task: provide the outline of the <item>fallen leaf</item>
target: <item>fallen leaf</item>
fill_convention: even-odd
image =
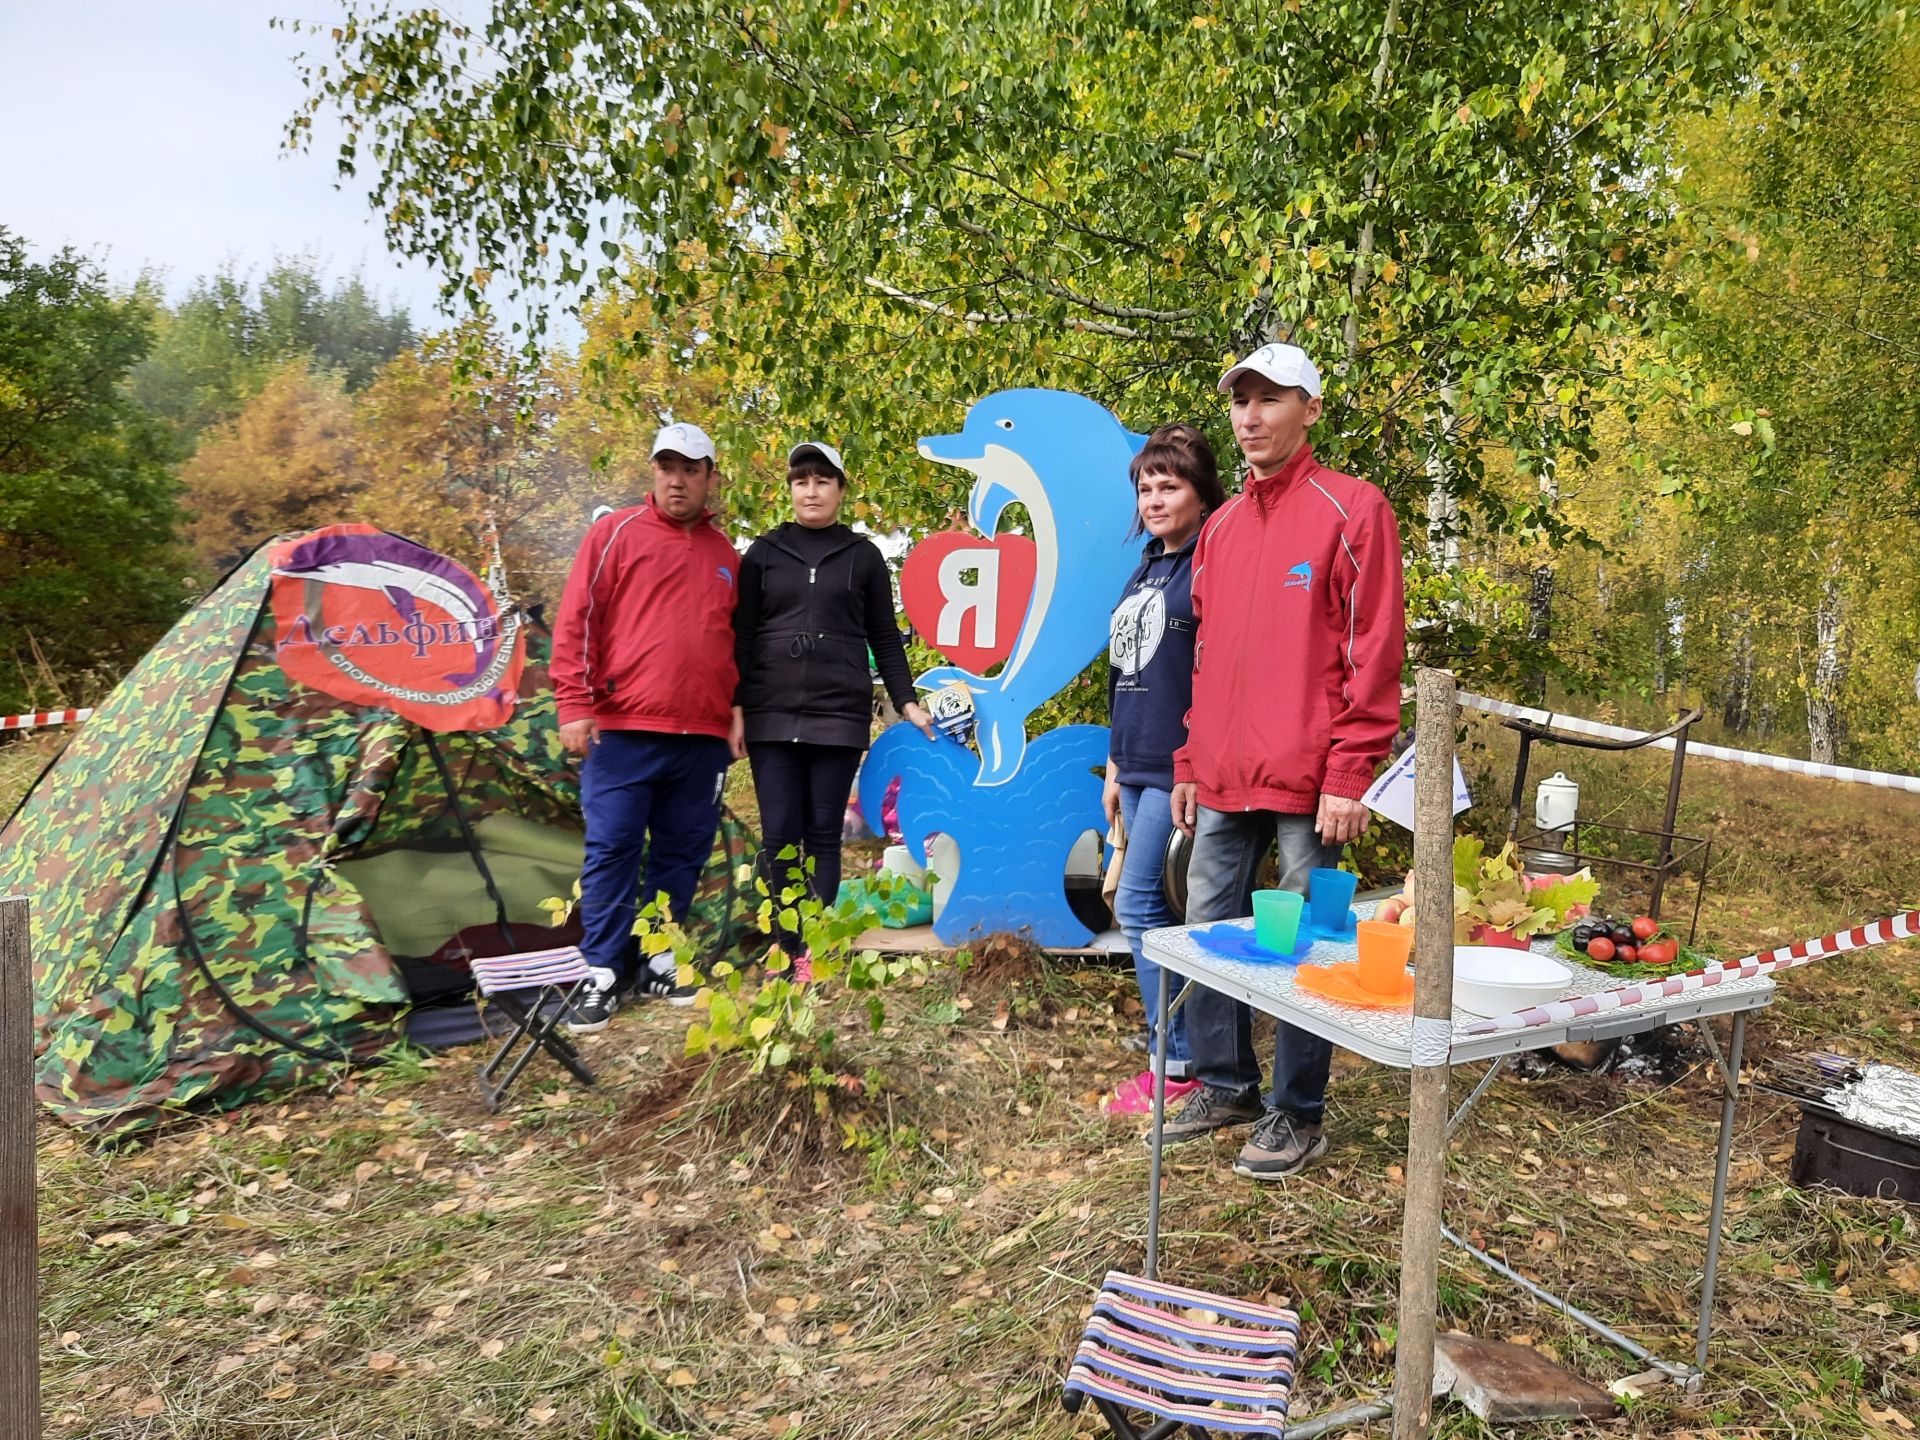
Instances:
[[[229,1354],[219,1357],[215,1363],[214,1372],[215,1378],[223,1377],[244,1366],[247,1358],[243,1355]]]
[[[382,1351],[371,1354],[367,1362],[368,1368],[378,1373],[387,1373],[396,1369],[399,1364],[399,1358],[395,1353]]]
[[[162,1414],[166,1409],[166,1402],[162,1396],[155,1394],[147,1397],[134,1405],[131,1412],[135,1417],[148,1418]]]
[[[297,1392],[297,1386],[289,1383],[265,1392],[264,1398],[270,1401],[283,1401],[294,1397]]]
[[[487,1359],[496,1358],[504,1352],[505,1342],[497,1338],[485,1342],[480,1348],[479,1353],[482,1358]]]
[[[694,1374],[685,1368],[675,1369],[669,1376],[666,1383],[671,1386],[680,1387],[688,1387],[697,1383]]]

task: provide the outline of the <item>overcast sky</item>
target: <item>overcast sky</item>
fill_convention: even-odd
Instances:
[[[304,38],[269,26],[272,17],[320,19],[331,15],[329,0],[0,0],[0,222],[44,252],[69,243],[99,260],[116,282],[130,282],[146,268],[162,270],[171,297],[230,257],[257,275],[278,254],[312,255],[331,279],[359,270],[381,294],[404,305],[424,328],[436,328],[434,279],[418,262],[395,265],[361,191],[334,189],[333,142],[296,155],[282,149],[283,126],[304,94],[291,60]]]

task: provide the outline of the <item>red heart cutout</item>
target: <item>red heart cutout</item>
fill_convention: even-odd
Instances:
[[[989,540],[965,531],[942,531],[928,537],[907,554],[901,573],[902,603],[917,635],[954,664],[979,676],[1011,654],[1031,597],[1037,568],[1037,548],[1028,537],[1004,533]]]

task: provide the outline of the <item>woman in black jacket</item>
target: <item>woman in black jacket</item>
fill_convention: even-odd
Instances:
[[[895,615],[887,564],[875,544],[838,521],[847,481],[839,451],[822,442],[805,442],[790,451],[788,477],[795,518],[755,540],[743,560],[734,621],[739,682],[733,714],[735,752],[744,740],[759,804],[765,873],[778,915],[783,891],[795,886],[830,905],[839,891],[843,818],[858,765],[871,736],[872,710],[869,648],[896,709],[931,739],[936,738],[930,719],[917,701]],[[777,942],[793,963],[796,983],[810,979],[810,959],[803,937],[790,927],[776,925]]]

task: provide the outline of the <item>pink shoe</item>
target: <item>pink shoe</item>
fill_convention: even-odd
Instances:
[[[789,978],[791,983],[796,987],[808,985],[813,981],[812,959],[810,951],[806,951],[793,960]]]
[[[1153,1103],[1153,1071],[1147,1070],[1119,1086],[1103,1105],[1104,1113],[1128,1115],[1151,1115]],[[1169,1111],[1184,1098],[1200,1088],[1200,1081],[1174,1078],[1166,1082],[1166,1103]]]

